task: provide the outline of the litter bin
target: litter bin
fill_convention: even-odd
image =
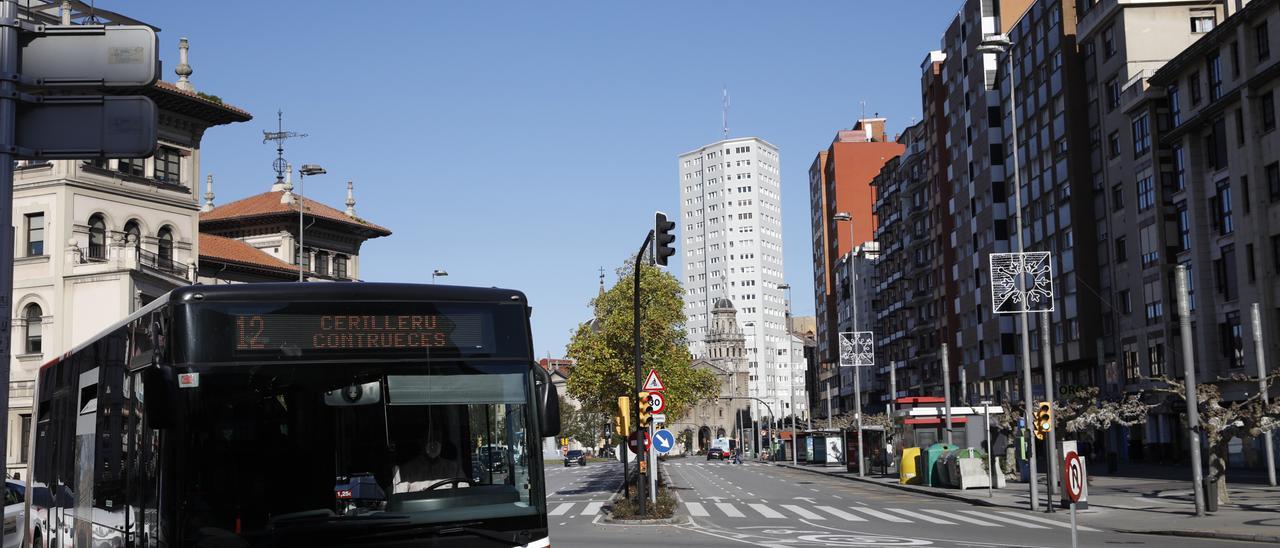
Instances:
[[[944,443],[936,443],[929,446],[927,451],[923,452],[924,458],[924,469],[918,472],[923,476],[925,485],[936,486],[940,484],[936,469],[937,463],[940,458],[945,452],[954,450],[958,448],[957,446]]]
[[[921,453],[921,448],[917,447],[908,447],[902,449],[901,461],[899,467],[899,484],[920,484],[920,478],[918,477],[917,462]]]
[[[1205,502],[1205,508],[1206,512],[1214,512],[1218,511],[1218,489],[1217,482],[1210,476],[1206,476],[1202,479]]]

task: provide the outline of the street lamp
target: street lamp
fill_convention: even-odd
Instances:
[[[757,370],[757,378],[764,363],[760,349],[764,347],[764,343],[760,334],[759,325],[754,322],[745,322],[744,327],[753,327],[753,339],[755,339]],[[773,423],[776,418],[771,408],[766,404],[769,411],[770,422],[769,427],[769,438],[770,452],[773,448],[773,434],[774,432]],[[757,420],[752,433],[753,446],[756,450],[755,452],[758,457],[760,453],[758,446],[758,422]],[[753,414],[753,420],[758,414],[758,406]],[[751,398],[758,402],[763,403],[763,400],[756,398]],[[772,379],[770,379],[768,384],[772,385]]]
[[[436,277],[445,277],[449,275],[448,272],[442,269],[435,269],[432,273],[432,282],[434,285]]]
[[[299,171],[299,192],[296,198],[299,206],[299,237],[298,252],[299,282],[304,282],[305,270],[303,266],[303,258],[305,251],[305,238],[303,220],[305,205],[303,198],[305,194],[305,176],[318,175],[327,173],[325,169],[318,165],[312,164],[303,164]]]
[[[976,51],[983,54],[1009,54],[1005,62],[1009,83],[1010,102],[1011,142],[1013,150],[1012,189],[1015,199],[1015,228],[1017,235],[1018,253],[1024,253],[1021,193],[1019,179],[1019,163],[1016,90],[1014,86],[1012,61],[1013,57],[1011,51],[1014,44],[1007,35],[998,34],[988,36],[981,41]],[[1031,419],[1033,412],[1028,314],[1025,309],[1019,314],[1021,331],[1022,345],[1024,420],[1027,428],[1024,435],[1030,438]],[[1030,507],[1032,511],[1038,510],[1038,497],[1037,472],[1035,443],[1033,439],[1029,443]],[[1025,283],[1024,277],[1019,275],[1018,280],[1020,285]],[[1047,481],[1051,482],[1055,479],[1050,477]],[[1051,398],[1052,394],[1045,394]]]

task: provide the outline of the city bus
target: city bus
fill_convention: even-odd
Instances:
[[[560,431],[558,397],[547,373],[534,361],[527,300],[520,291],[428,285],[363,283],[261,284],[182,286],[40,368],[28,483],[46,497],[28,497],[26,533],[34,547],[345,546],[548,546],[543,460],[538,441]]]

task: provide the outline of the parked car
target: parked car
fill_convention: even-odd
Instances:
[[[7,479],[5,487],[4,528],[4,539],[3,548],[15,548],[22,545],[23,537],[24,506],[26,490],[25,482],[19,480]]]
[[[575,462],[580,466],[586,466],[586,456],[583,450],[570,450],[565,454],[564,461],[564,466],[567,467],[572,466]]]
[[[717,447],[713,447],[707,450],[707,460],[711,460],[716,459],[721,460],[731,458],[731,455],[729,450]]]

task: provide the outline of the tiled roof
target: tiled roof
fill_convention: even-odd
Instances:
[[[212,211],[201,213],[200,222],[208,222],[287,214],[296,216],[297,210],[292,204],[281,203],[282,191],[270,191],[214,208]],[[391,235],[391,231],[385,228],[356,217],[349,216],[342,212],[324,204],[303,198],[307,214],[318,217],[363,228],[374,233],[374,237]]]
[[[252,115],[247,111],[233,105],[226,103],[213,101],[204,97],[199,96],[196,92],[183,90],[177,87],[176,84],[157,79],[155,86],[169,92],[183,95],[204,103],[243,115],[247,119],[251,119]]]
[[[242,241],[230,238],[208,234],[200,233],[199,238],[200,257],[225,262],[243,265],[286,273],[297,273],[297,267],[281,260]]]

